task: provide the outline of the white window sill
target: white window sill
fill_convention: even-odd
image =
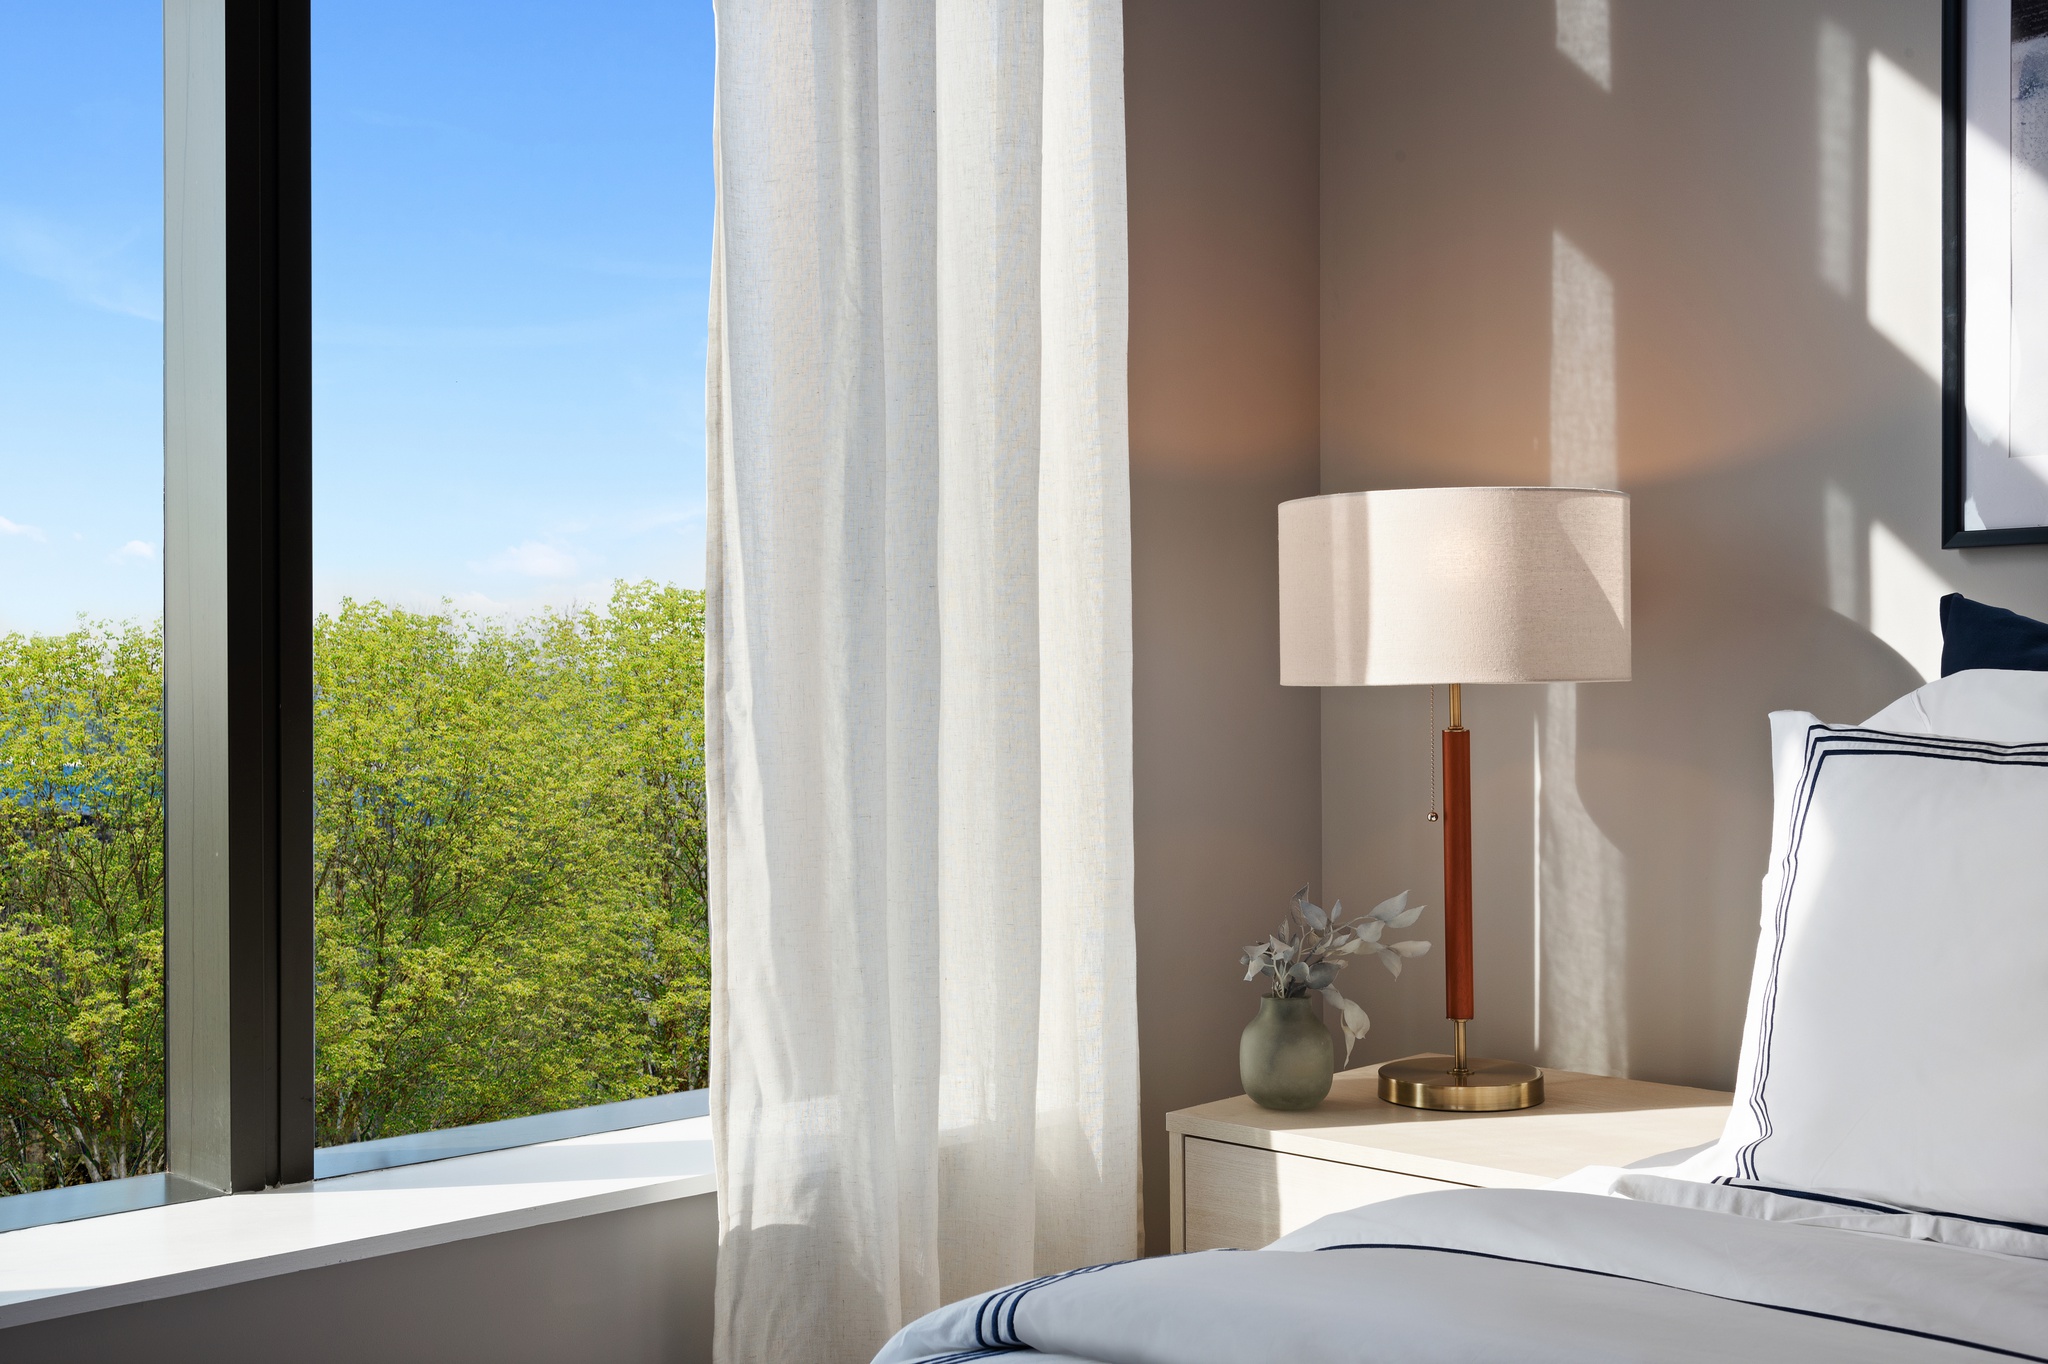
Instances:
[[[709,1117],[698,1117],[331,1178],[249,1194],[209,1198],[0,1233],[0,1328],[583,1216],[714,1192],[715,1182]]]

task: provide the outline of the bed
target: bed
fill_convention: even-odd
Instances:
[[[1843,1360],[1886,1362],[2048,1358],[2048,1260],[1869,1231],[1573,1191],[1495,1189],[1420,1194],[1333,1215],[1258,1252],[1211,1251],[1074,1271],[958,1303],[906,1328],[876,1364],[942,1364],[1027,1350],[1055,1359],[1120,1364],[1241,1364],[1256,1360],[1356,1364],[1360,1361]]]
[[[1660,1170],[1587,1170],[1546,1189],[1472,1189],[1418,1194],[1335,1213],[1258,1251],[1210,1251],[1071,1270],[957,1302],[905,1327],[875,1364],[943,1364],[1001,1356],[1092,1364],[1423,1364],[1436,1361],[2048,1361],[2048,741],[2048,673],[1977,670],[1934,682],[1860,726],[1826,725],[1804,712],[1772,716],[1775,817],[1735,1105],[1721,1141],[1690,1159]]]

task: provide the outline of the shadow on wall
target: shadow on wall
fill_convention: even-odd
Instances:
[[[1564,1066],[1694,1083],[1731,1084],[1771,811],[1765,713],[1787,707],[1858,721],[1939,670],[1938,596],[1953,588],[2036,615],[2048,607],[2048,553],[2035,547],[1957,553],[1940,549],[1940,0],[1504,0],[1433,5],[1327,3],[1323,13],[1323,489],[1540,482],[1621,486],[1634,496],[1635,676],[1629,684],[1474,689],[1479,1006],[1475,1046]],[[1423,823],[1425,701],[1414,691],[1331,690],[1324,694],[1325,892],[1363,898],[1370,886],[1439,883],[1435,830]],[[1435,992],[1403,989],[1370,999],[1378,1056],[1443,1045]]]

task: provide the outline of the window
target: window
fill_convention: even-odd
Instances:
[[[262,0],[241,4],[52,0],[0,10],[0,1182],[0,1227],[313,1177],[315,1149],[689,1090],[705,1083],[707,991],[702,823],[702,366],[712,204],[710,5]],[[21,1210],[88,1180],[103,1196]]]
[[[394,0],[314,0],[312,92],[317,1100],[319,1143],[351,1143],[704,1086],[708,1006],[701,770],[702,378],[711,205],[709,4],[431,4]]]
[[[165,1164],[163,947],[164,859],[161,590],[162,31],[157,0],[9,6],[0,47],[0,1193],[13,1194],[161,1172]]]

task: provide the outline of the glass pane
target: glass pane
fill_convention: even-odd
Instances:
[[[161,701],[162,35],[158,0],[0,2],[0,1194],[155,1172],[163,1169],[163,753]]]
[[[710,149],[712,33],[709,2],[315,0],[313,135],[316,597],[317,1105],[321,1145],[353,1142],[704,1086],[708,996],[702,827],[703,356],[712,200]]]

